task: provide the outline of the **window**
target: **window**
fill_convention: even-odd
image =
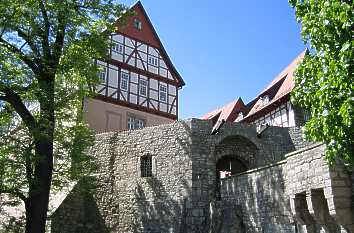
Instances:
[[[255,124],[260,125],[264,124],[263,125],[267,124],[269,125],[283,127],[287,127],[289,126],[288,119],[288,113],[286,105],[282,105],[279,107],[275,108],[272,112],[265,115],[254,121]]]
[[[146,96],[147,94],[147,80],[141,79],[139,81],[139,94],[142,96]]]
[[[154,66],[158,66],[158,58],[151,56],[148,57],[148,62],[149,64]]]
[[[263,106],[269,103],[269,97],[270,96],[266,95],[262,97],[261,96],[262,106]]]
[[[145,127],[145,121],[142,119],[137,118],[134,116],[128,116],[128,120],[127,125],[128,130],[133,130],[140,129]]]
[[[102,82],[103,83],[105,83],[106,79],[106,74],[107,70],[106,67],[102,67],[102,70],[99,71],[98,76]]]
[[[124,72],[121,72],[121,82],[120,89],[126,91],[128,90],[129,76],[129,74]]]
[[[112,51],[113,51],[117,53],[123,54],[123,46],[122,44],[113,42],[112,45]]]
[[[166,103],[167,101],[167,87],[166,85],[162,85],[161,83],[160,87],[159,96],[160,101]]]
[[[150,155],[141,157],[141,177],[152,177],[152,156],[148,156]]]
[[[141,30],[142,28],[142,22],[138,19],[134,19],[134,26],[136,29]]]
[[[237,117],[235,121],[237,122],[241,121],[244,117],[243,112],[239,112]]]

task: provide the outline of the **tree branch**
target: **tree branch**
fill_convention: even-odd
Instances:
[[[43,53],[47,59],[50,59],[51,53],[49,43],[49,42],[50,24],[48,16],[44,5],[42,0],[39,0],[39,4],[40,8],[44,21],[44,32],[42,37]]]
[[[27,34],[19,28],[14,29],[16,30],[19,36],[25,40],[30,47],[31,49],[37,57],[40,57],[40,54],[38,49],[33,42],[28,34]]]
[[[39,65],[34,62],[20,50],[15,46],[11,44],[7,41],[0,37],[0,46],[4,47],[5,48],[12,53],[17,56],[29,67],[30,67],[33,72],[38,75],[40,74],[40,71],[38,66]]]
[[[15,110],[20,116],[29,130],[32,135],[33,135],[37,125],[35,119],[31,113],[29,111],[23,102],[20,96],[15,92],[8,87],[0,83],[0,91],[4,93],[3,97],[2,95],[0,99],[9,103],[10,103]]]
[[[56,66],[59,62],[59,60],[62,54],[62,49],[63,49],[65,34],[66,26],[65,17],[62,15],[65,14],[62,9],[58,14],[57,18],[58,24],[57,33],[56,31],[56,36],[54,44],[54,47],[53,58],[54,59]]]

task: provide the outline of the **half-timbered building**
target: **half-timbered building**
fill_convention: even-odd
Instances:
[[[97,86],[98,96],[94,99],[85,102],[85,117],[90,127],[97,132],[129,130],[172,122],[178,119],[178,92],[185,84],[182,78],[172,63],[159,38],[140,0],[130,8],[135,12],[133,16],[128,19],[126,24],[122,25],[117,20],[116,27],[116,31],[109,36],[111,46],[110,51],[110,59],[106,60],[96,60],[97,64],[102,68],[99,77],[101,80],[101,84]]]
[[[290,94],[294,87],[294,72],[297,66],[303,59],[306,53],[306,49],[286,67],[266,88],[251,101],[245,105],[240,98],[236,101],[234,101],[224,106],[210,112],[201,117],[201,119],[208,119],[212,120],[214,125],[221,121],[232,122],[241,122],[250,123],[258,125],[262,125],[286,127],[290,127],[302,125],[304,121],[306,121],[308,117],[306,110],[294,107],[290,100]]]

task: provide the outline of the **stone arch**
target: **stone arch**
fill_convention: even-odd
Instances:
[[[249,125],[241,123],[225,123],[225,124],[222,128],[222,133],[221,133],[215,137],[214,141],[214,145],[218,145],[222,143],[226,140],[233,137],[242,137],[246,139],[258,148],[262,148],[262,143],[259,137],[257,137],[257,130],[255,125]]]
[[[224,138],[219,144],[215,145],[214,152],[215,160],[216,162],[224,157],[227,157],[236,159],[243,163],[247,168],[247,169],[251,169],[257,167],[258,163],[257,162],[257,157],[259,153],[258,147],[249,139],[243,136],[239,135],[234,135]]]
[[[218,200],[220,197],[220,180],[226,176],[236,175],[246,171],[253,168],[257,167],[258,163],[259,151],[258,147],[249,139],[243,136],[239,135],[231,135],[223,138],[219,143],[215,145],[213,152],[214,156],[213,157],[212,167],[211,168],[214,174],[215,188],[215,196]]]

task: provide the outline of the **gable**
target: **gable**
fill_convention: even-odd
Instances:
[[[137,67],[140,69],[153,73],[176,81],[177,85],[181,87],[185,85],[184,81],[172,63],[159,38],[149,18],[140,1],[135,4],[131,8],[136,14],[127,20],[127,24],[122,27],[117,20],[116,27],[116,32],[122,35],[127,38],[131,38],[125,42],[134,50],[124,61],[124,62]],[[148,65],[144,64],[144,62],[148,63],[150,58],[145,56],[149,56],[149,53],[153,60],[155,57],[158,63],[157,67],[161,67],[161,75],[159,69],[157,70],[152,68],[151,70],[148,69]],[[136,21],[140,22],[141,26],[138,30],[135,26]],[[128,60],[132,58],[132,62]]]
[[[145,15],[143,8],[142,9],[141,4],[137,3],[131,8],[135,13],[135,15],[131,17],[127,20],[127,24],[123,26],[120,26],[118,22],[117,25],[117,32],[119,32],[125,35],[135,39],[139,39],[140,41],[148,44],[153,46],[157,48],[160,48],[160,44],[158,39],[155,35],[154,30],[151,26],[148,19]],[[141,22],[142,26],[140,30],[134,27],[134,22],[135,20],[139,20]]]

